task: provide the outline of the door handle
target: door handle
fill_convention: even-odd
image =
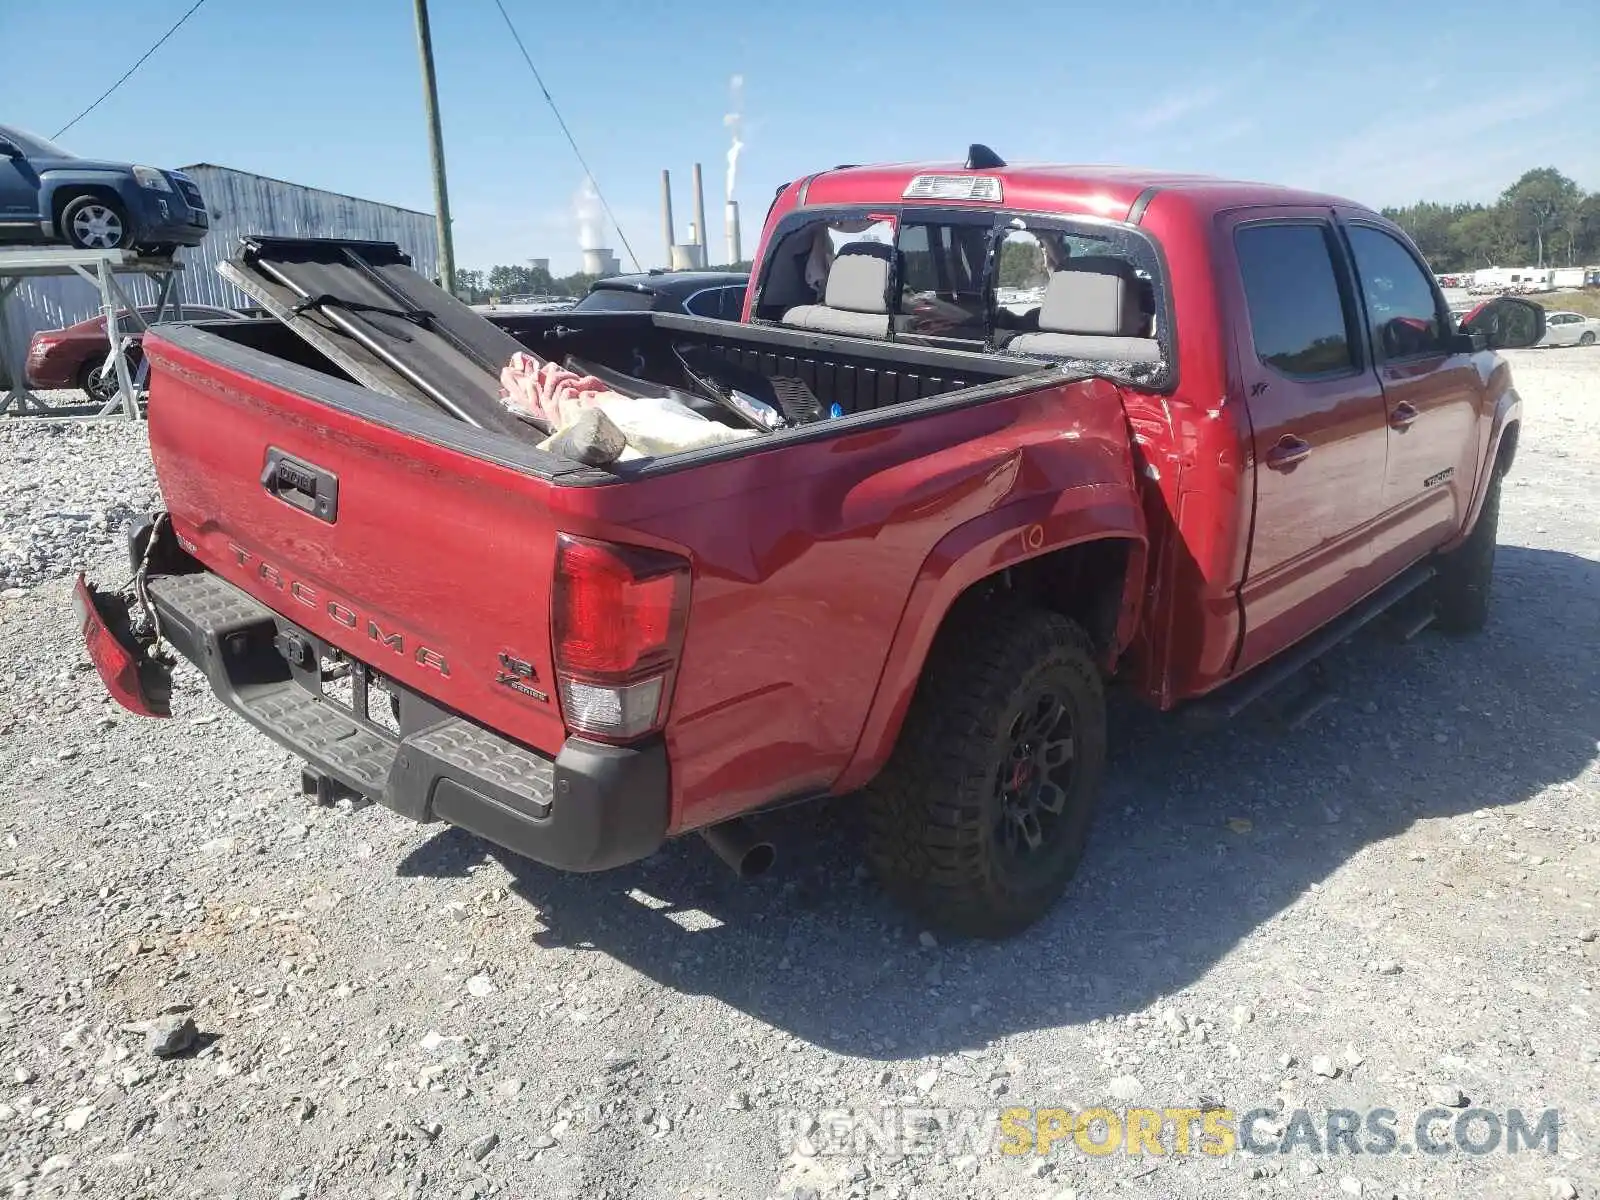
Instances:
[[[1420,415],[1419,409],[1407,402],[1400,402],[1394,406],[1389,417],[1389,425],[1396,430],[1403,430],[1409,427]]]
[[[291,457],[276,447],[269,447],[265,466],[261,476],[261,484],[267,493],[320,520],[332,524],[336,522],[338,502],[338,476],[308,462]]]
[[[1267,464],[1271,469],[1286,470],[1309,458],[1313,448],[1309,442],[1290,434],[1285,434],[1267,454]]]

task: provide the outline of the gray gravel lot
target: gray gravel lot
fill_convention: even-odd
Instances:
[[[1528,417],[1502,519],[1495,617],[1479,638],[1363,636],[1330,662],[1343,702],[1291,733],[1259,717],[1206,736],[1138,711],[1120,717],[1111,780],[1088,860],[1066,903],[1031,932],[1006,944],[938,944],[889,905],[861,870],[849,802],[768,817],[781,854],[772,876],[742,885],[692,839],[633,867],[595,876],[557,875],[441,826],[417,827],[382,809],[318,809],[298,796],[298,764],[217,706],[186,671],[170,723],[136,719],[107,701],[75,638],[67,580],[77,563],[120,583],[116,525],[155,496],[141,428],[0,420],[0,812],[0,1185],[16,1194],[126,1197],[1025,1197],[1600,1197],[1600,941],[1600,655],[1600,351],[1512,354]],[[1077,1109],[1100,1104],[1272,1111],[1395,1110],[1401,1144],[1430,1105],[1561,1114],[1555,1151],[1357,1154],[1091,1155],[1065,1139],[1048,1155],[1011,1156],[961,1140],[962,1123],[1011,1105]],[[922,1135],[925,1148],[835,1137],[807,1117],[845,1108]]]

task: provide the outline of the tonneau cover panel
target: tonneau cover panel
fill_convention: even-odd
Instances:
[[[408,255],[393,242],[253,236],[242,239],[238,255],[218,268],[224,276],[258,301],[264,308],[364,386],[408,402],[443,411],[476,427],[539,441],[545,435],[505,410],[500,401],[499,372],[523,344],[413,269]]]

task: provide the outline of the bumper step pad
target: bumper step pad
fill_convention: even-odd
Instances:
[[[374,725],[318,694],[295,674],[273,644],[282,631],[311,637],[236,587],[208,572],[150,578],[147,588],[160,616],[163,634],[204,671],[222,701],[275,740],[346,785],[417,820],[432,819],[433,794],[440,780],[451,780],[528,818],[541,819],[549,814],[554,787],[554,763],[462,718],[443,712],[389,680],[385,685],[402,695],[402,729],[407,711],[424,713],[419,727],[400,736]]]

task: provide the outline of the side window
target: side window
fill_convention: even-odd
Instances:
[[[721,314],[723,318],[732,321],[739,321],[742,316],[746,291],[745,287],[726,287],[721,290],[722,301],[721,308]]]
[[[1314,377],[1353,370],[1356,365],[1352,336],[1333,263],[1328,226],[1320,224],[1273,224],[1241,227],[1236,233],[1235,243],[1248,306],[1253,343],[1259,359],[1282,373],[1294,377]]]
[[[1383,361],[1446,352],[1445,326],[1440,316],[1436,294],[1427,275],[1405,247],[1386,232],[1358,224],[1349,228],[1351,247],[1365,303],[1376,355]]]
[[[720,289],[707,289],[695,293],[686,299],[684,305],[686,311],[693,315],[714,318],[720,316]]]

